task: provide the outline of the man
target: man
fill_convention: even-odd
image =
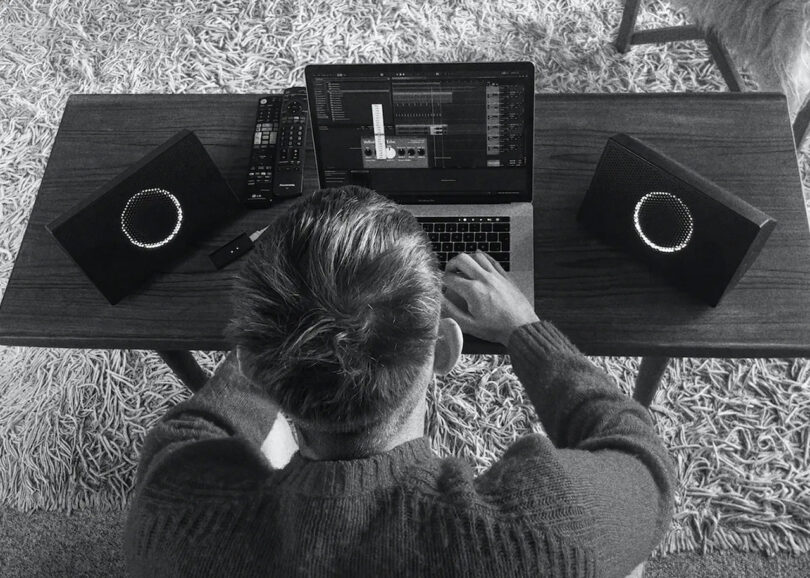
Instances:
[[[234,296],[234,318],[228,334],[236,347],[201,391],[171,410],[147,436],[137,477],[138,488],[127,523],[124,549],[133,575],[210,576],[624,576],[648,557],[669,525],[673,501],[674,469],[645,409],[624,395],[549,322],[541,320],[496,262],[481,253],[463,254],[450,261],[443,278],[420,225],[407,211],[367,189],[349,187],[319,191],[293,206],[270,227],[244,265]],[[486,473],[475,479],[469,463],[436,457],[424,436],[425,393],[433,375],[449,372],[461,354],[463,331],[507,346],[515,370],[536,409],[549,438],[532,434],[517,441]],[[301,448],[283,469],[274,470],[260,450],[279,408],[295,424]]]

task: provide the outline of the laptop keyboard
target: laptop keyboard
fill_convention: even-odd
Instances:
[[[508,272],[510,268],[510,217],[416,217],[429,236],[434,251],[438,256],[441,268],[444,269],[447,262],[461,252],[473,253],[479,250],[487,253],[497,261]]]

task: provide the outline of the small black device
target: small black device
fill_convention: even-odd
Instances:
[[[149,277],[169,269],[189,252],[192,243],[243,211],[239,198],[235,195],[199,140],[193,132],[182,130],[47,226],[49,231],[110,303],[114,304],[143,284]]]
[[[302,193],[306,135],[308,128],[308,110],[307,93],[305,87],[293,87],[285,90],[282,96],[280,117],[279,140],[276,150],[275,172],[273,186],[273,196],[281,198],[286,198],[298,196]]]
[[[739,280],[756,258],[777,223],[770,217],[748,203],[642,141],[624,134],[618,134],[609,138],[578,214],[578,220],[591,232],[611,244],[639,257],[678,286],[697,296],[712,306],[717,306],[722,298]]]
[[[243,233],[225,245],[210,254],[209,258],[217,269],[221,269],[250,251],[254,246],[255,241],[268,227],[263,228],[249,235]]]
[[[258,103],[252,150],[247,176],[244,200],[245,206],[249,208],[266,208],[272,205],[274,197],[286,198],[300,195],[302,191],[308,111],[305,88],[294,87],[284,90],[283,94],[274,94],[263,96]]]
[[[209,258],[217,269],[221,269],[250,251],[254,247],[254,243],[247,234],[243,233],[225,245],[210,254]]]

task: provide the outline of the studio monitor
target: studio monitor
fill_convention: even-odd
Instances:
[[[608,243],[636,256],[661,273],[674,284],[690,292],[715,307],[727,291],[733,287],[754,261],[776,224],[775,220],[731,193],[639,140],[624,134],[618,134],[609,138],[578,214],[579,221],[591,232]]]
[[[51,233],[110,303],[114,304],[140,286],[151,276],[165,270],[189,251],[191,243],[240,212],[241,204],[194,133],[184,129],[47,226]]]

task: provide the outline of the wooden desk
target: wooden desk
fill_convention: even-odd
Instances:
[[[642,371],[648,378],[636,392],[640,400],[650,399],[667,356],[810,356],[810,237],[785,101],[781,95],[708,93],[702,94],[537,95],[535,147],[535,213],[536,305],[539,315],[556,323],[586,355],[648,356]],[[264,226],[286,204],[248,213],[199,244],[183,264],[156,279],[149,287],[111,307],[50,236],[45,225],[183,127],[194,130],[235,190],[243,187],[258,95],[74,95],[69,99],[3,302],[0,306],[0,344],[57,347],[157,349],[192,389],[198,387],[206,376],[184,351],[228,349],[222,333],[231,313],[229,291],[238,263],[216,272],[206,255],[241,232],[251,232]],[[631,258],[585,235],[574,218],[608,135],[623,131],[644,139],[775,217],[780,222],[754,265],[716,310],[673,288]],[[307,155],[306,192],[318,187],[311,143]]]

